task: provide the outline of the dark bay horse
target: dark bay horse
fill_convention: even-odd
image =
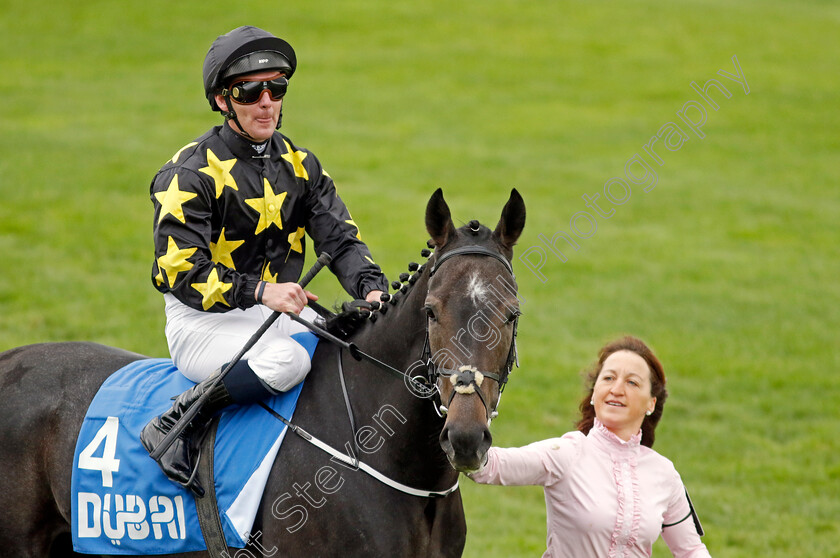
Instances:
[[[375,322],[369,320],[349,339],[366,353],[414,377],[437,371],[428,382],[438,394],[430,399],[413,385],[353,357],[326,341],[319,343],[292,422],[334,447],[352,455],[397,482],[418,489],[442,491],[456,484],[459,473],[478,469],[490,445],[489,420],[493,415],[513,356],[518,300],[509,262],[526,219],[522,197],[513,189],[494,231],[474,221],[456,230],[440,189],[427,203],[426,224],[435,252],[403,285]],[[104,380],[114,371],[144,356],[92,343],[48,343],[12,349],[0,357],[0,554],[17,558],[70,556],[70,482],[75,442],[87,406]],[[272,469],[247,549],[228,553],[235,557],[297,556],[460,556],[466,542],[466,524],[459,490],[438,499],[405,494],[334,459],[290,432]],[[343,365],[345,389],[337,371],[339,358]],[[352,427],[345,401],[344,388],[352,411]],[[179,556],[207,556],[202,552]]]

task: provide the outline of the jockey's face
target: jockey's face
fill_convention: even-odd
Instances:
[[[605,360],[594,386],[593,397],[596,416],[603,425],[620,438],[626,441],[638,432],[647,412],[654,410],[656,399],[651,394],[650,370],[645,360],[633,351],[621,350],[612,354]]]
[[[280,115],[283,99],[277,100],[272,99],[270,92],[266,89],[261,93],[257,102],[250,104],[241,104],[231,99],[241,130],[234,120],[229,121],[230,126],[238,133],[246,132],[252,141],[261,142],[270,138],[274,132]],[[284,75],[274,70],[268,70],[261,72],[250,74],[237,78],[237,81],[268,81]],[[224,98],[220,95],[216,95],[216,102],[223,110],[227,110],[227,105]]]

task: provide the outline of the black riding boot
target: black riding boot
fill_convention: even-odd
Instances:
[[[215,413],[234,402],[223,382],[218,382],[199,412],[157,461],[166,476],[175,482],[193,490],[201,498],[204,494],[204,489],[195,478],[190,479],[197,464],[192,458],[192,434],[205,428]],[[177,396],[171,408],[145,426],[140,435],[140,441],[151,454],[179,420],[187,411],[211,386],[218,374],[214,375]]]
[[[255,374],[246,361],[239,360],[213,390],[203,407],[159,459],[158,463],[168,478],[192,490],[201,498],[204,493],[203,488],[192,475],[196,465],[192,457],[191,435],[204,429],[216,412],[232,404],[247,404],[262,400],[277,393],[268,386]],[[212,384],[218,374],[212,376],[176,397],[172,408],[146,425],[140,435],[143,446],[151,453],[171,430],[175,424]]]

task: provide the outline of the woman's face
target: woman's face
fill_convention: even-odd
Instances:
[[[623,440],[627,441],[640,430],[646,414],[654,410],[656,398],[651,395],[651,387],[650,370],[645,360],[633,351],[620,350],[607,357],[596,380],[593,393],[593,400],[596,416],[603,425]]]

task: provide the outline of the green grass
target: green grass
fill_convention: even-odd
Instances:
[[[520,327],[521,368],[515,371],[493,429],[497,445],[519,445],[570,430],[581,389],[579,374],[603,342],[625,332],[649,340],[665,362],[671,396],[655,444],[682,472],[708,534],[704,539],[715,557],[840,557],[840,461],[838,383],[840,170],[837,53],[840,49],[840,6],[830,1],[530,2],[310,2],[277,5],[219,2],[1,2],[0,87],[0,255],[0,350],[27,343],[74,339],[94,340],[153,355],[166,355],[161,297],[151,286],[151,207],[147,186],[162,161],[217,121],[202,98],[200,64],[212,38],[240,24],[254,23],[286,37],[298,50],[300,66],[287,99],[283,131],[320,155],[384,271],[395,277],[426,242],[422,213],[431,191],[442,186],[457,220],[495,223],[511,187],[519,188],[529,209],[519,254],[569,226],[569,220],[611,177],[622,176],[625,163],[688,101],[700,99],[688,84],[718,78],[733,94],[707,117],[702,140],[693,135],[677,152],[662,150],[656,188],[647,193],[635,186],[630,199],[561,262],[549,253],[542,282],[517,260],[524,315]],[[469,530],[466,556],[537,556],[545,549],[545,507],[539,488],[479,487],[463,481]],[[749,95],[716,71],[733,72],[732,55],[737,56],[750,87]],[[337,282],[320,276],[313,285],[328,302],[342,297]],[[660,540],[653,556],[670,555]]]

